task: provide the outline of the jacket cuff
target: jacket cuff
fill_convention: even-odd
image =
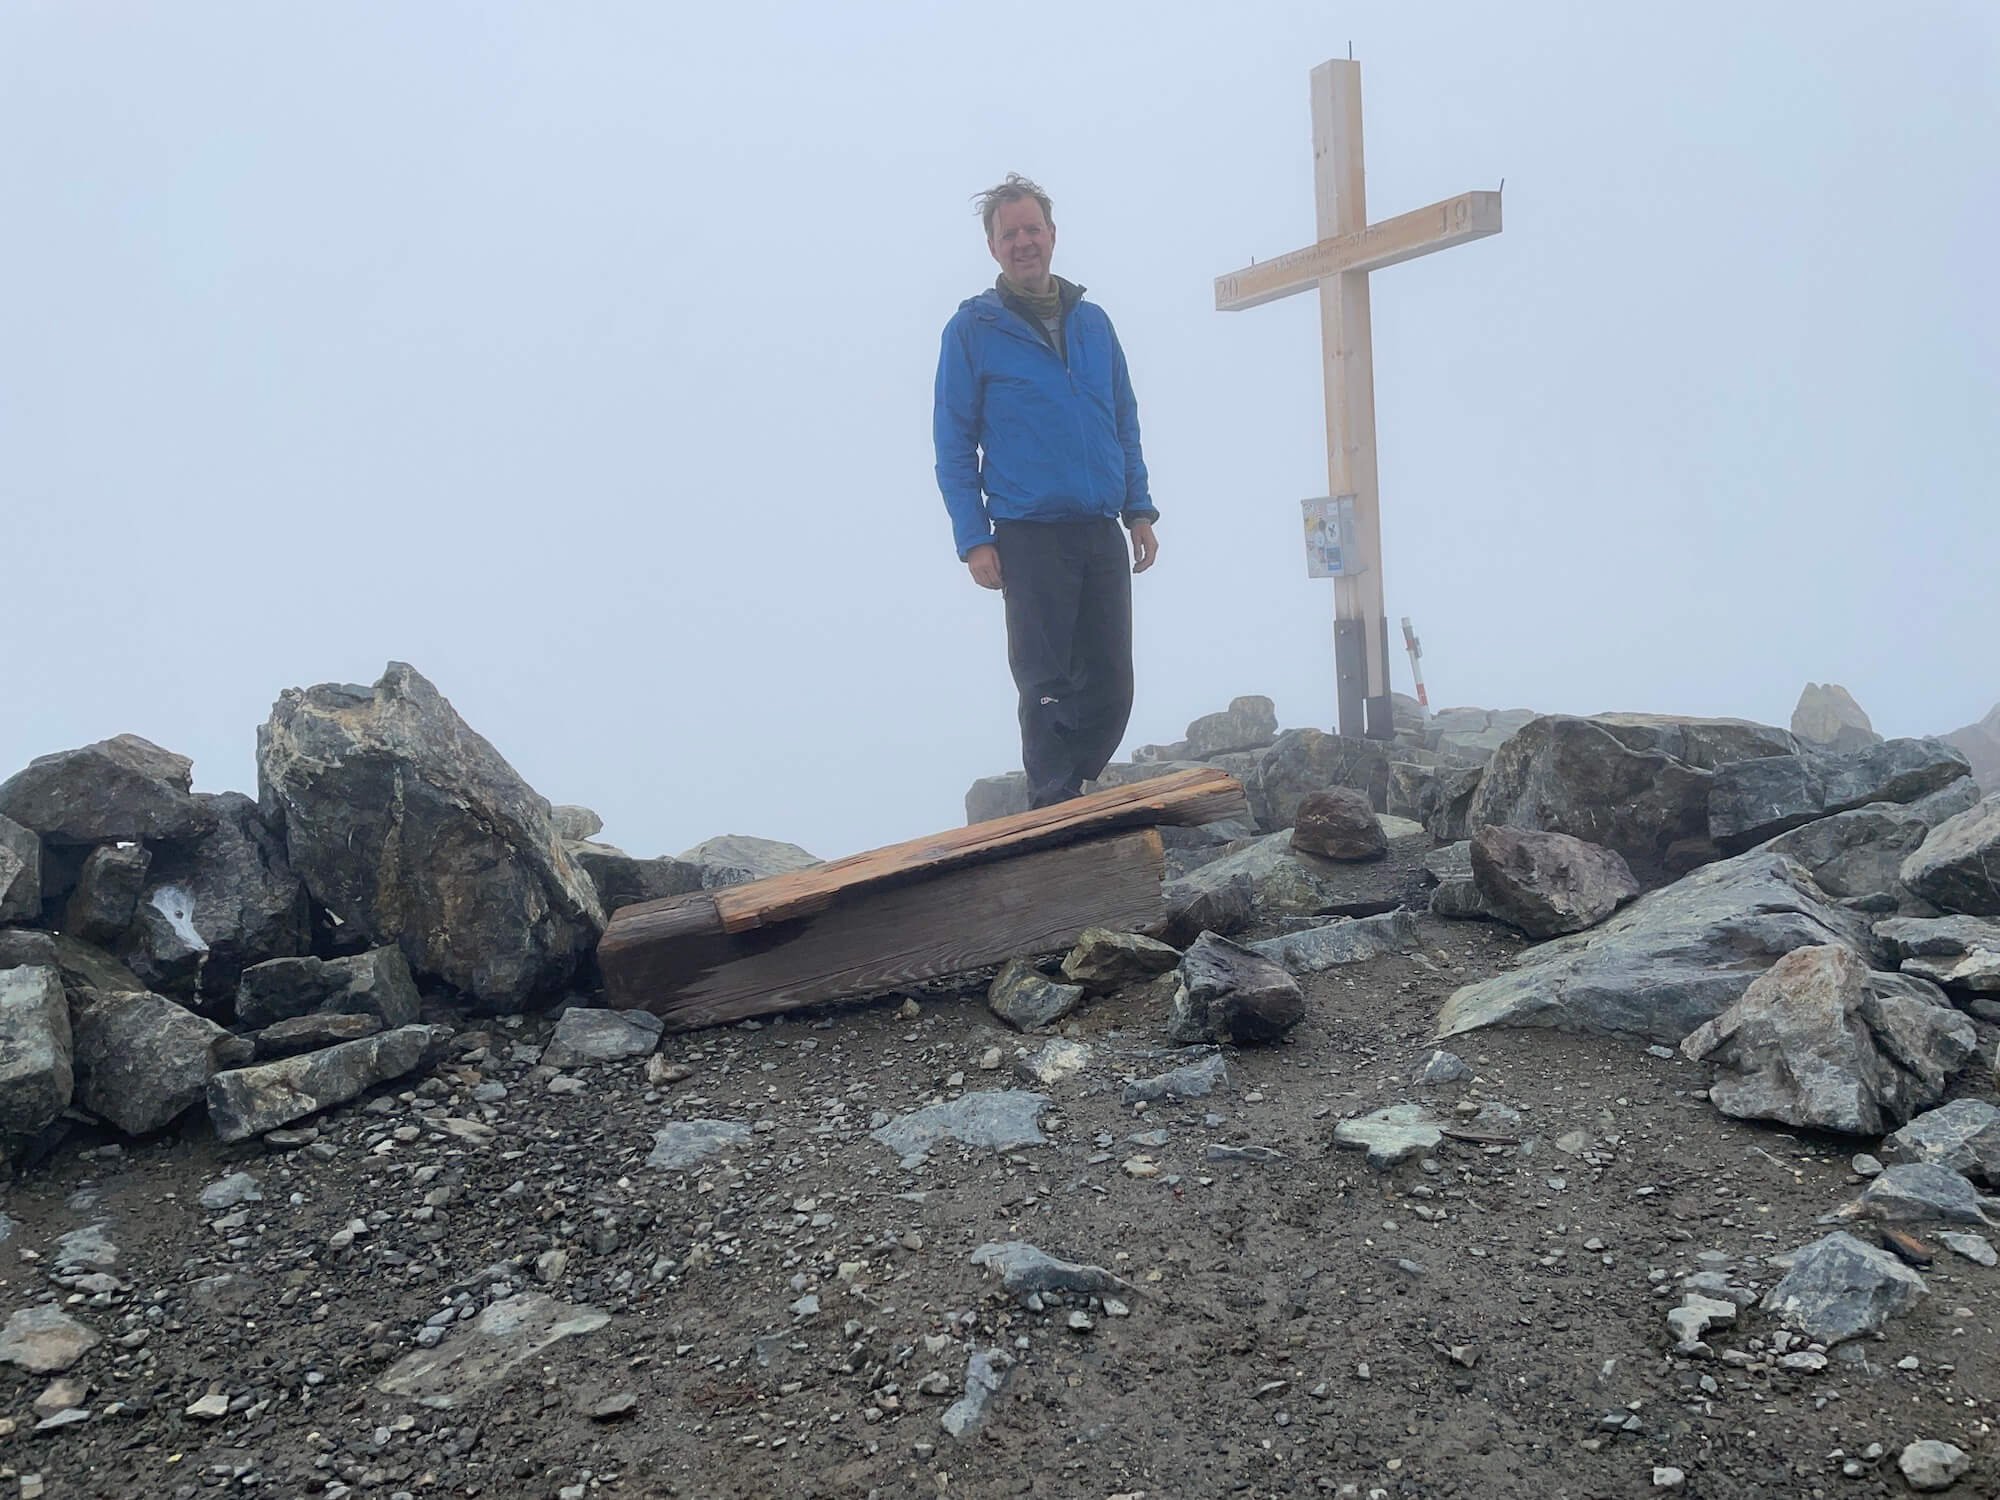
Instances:
[[[1141,508],[1128,508],[1122,512],[1121,519],[1128,529],[1139,522],[1154,523],[1159,520],[1159,512],[1149,506]]]

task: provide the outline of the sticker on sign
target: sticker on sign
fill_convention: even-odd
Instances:
[[[1364,570],[1355,541],[1354,509],[1355,495],[1332,496],[1302,500],[1305,539],[1309,577],[1318,578],[1350,576]]]

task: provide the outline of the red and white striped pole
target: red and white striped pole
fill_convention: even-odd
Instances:
[[[1420,643],[1414,633],[1410,618],[1406,616],[1401,619],[1402,630],[1411,665],[1415,686],[1415,695],[1420,705],[1428,710],[1428,701],[1421,663],[1422,652]]]

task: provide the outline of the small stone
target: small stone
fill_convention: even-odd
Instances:
[[[1811,1350],[1800,1350],[1782,1356],[1778,1362],[1780,1368],[1789,1371],[1805,1373],[1816,1373],[1825,1369],[1829,1361],[1825,1354]]]
[[[1443,1138],[1441,1122],[1422,1106],[1403,1104],[1389,1107],[1359,1118],[1340,1122],[1335,1128],[1334,1137],[1337,1146],[1366,1150],[1368,1165],[1379,1170],[1385,1170],[1413,1155],[1426,1154],[1437,1147]]]
[[[38,1417],[46,1418],[71,1409],[81,1407],[87,1395],[87,1384],[83,1381],[70,1376],[53,1380],[34,1401],[33,1408]]]
[[[208,1393],[185,1408],[184,1415],[195,1420],[210,1421],[219,1419],[227,1414],[230,1403],[226,1395],[219,1393]]]
[[[250,1173],[238,1171],[205,1186],[198,1197],[202,1207],[212,1211],[223,1211],[234,1208],[243,1203],[261,1201],[262,1195],[258,1179]]]
[[[1679,1488],[1685,1483],[1685,1474],[1680,1468],[1672,1466],[1655,1466],[1652,1471],[1652,1483],[1655,1488],[1670,1489]]]
[[[684,1062],[672,1062],[657,1053],[647,1058],[644,1073],[646,1084],[657,1087],[666,1086],[685,1081],[693,1076],[694,1069]]]
[[[1964,1258],[1989,1268],[2000,1263],[2000,1258],[1992,1244],[1980,1235],[1962,1232],[1941,1232],[1938,1237],[1945,1247]]]
[[[98,1334],[46,1303],[14,1312],[0,1330],[0,1361],[35,1374],[55,1374],[67,1370],[100,1341]]]
[[[1003,1057],[1002,1050],[996,1046],[986,1048],[981,1054],[978,1061],[979,1068],[984,1071],[995,1071],[1002,1065]]]
[[[1473,1071],[1462,1059],[1447,1051],[1438,1050],[1432,1052],[1428,1060],[1417,1074],[1414,1081],[1421,1086],[1434,1086],[1466,1081],[1474,1076]]]
[[[600,1400],[590,1407],[588,1413],[591,1420],[599,1422],[610,1422],[620,1420],[633,1414],[637,1410],[638,1398],[634,1392],[623,1391]]]
[[[1092,1331],[1095,1327],[1095,1321],[1085,1312],[1081,1310],[1075,1310],[1070,1312],[1066,1320],[1068,1329],[1075,1332],[1084,1333]]]
[[[33,1431],[38,1432],[50,1432],[89,1421],[92,1415],[91,1410],[76,1408],[68,1408],[51,1414],[36,1423]]]
[[[1898,1466],[1913,1489],[1920,1491],[1937,1491],[1950,1487],[1969,1468],[1969,1459],[1961,1449],[1950,1443],[1934,1440],[1922,1440],[1908,1444],[1898,1458]]]
[[[1058,983],[1047,978],[1028,960],[1014,959],[1003,966],[987,993],[987,1004],[994,1015],[1016,1030],[1028,1031],[1055,1024],[1075,1009],[1085,997],[1084,986]]]
[[[1858,1153],[1851,1160],[1851,1169],[1855,1174],[1864,1178],[1873,1178],[1878,1176],[1884,1171],[1884,1164],[1874,1155],[1867,1153]]]

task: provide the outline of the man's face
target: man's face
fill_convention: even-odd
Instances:
[[[1029,291],[1042,292],[1047,287],[1056,235],[1053,226],[1046,221],[1040,204],[1031,196],[1000,204],[997,209],[989,242],[990,252],[1006,276]]]

